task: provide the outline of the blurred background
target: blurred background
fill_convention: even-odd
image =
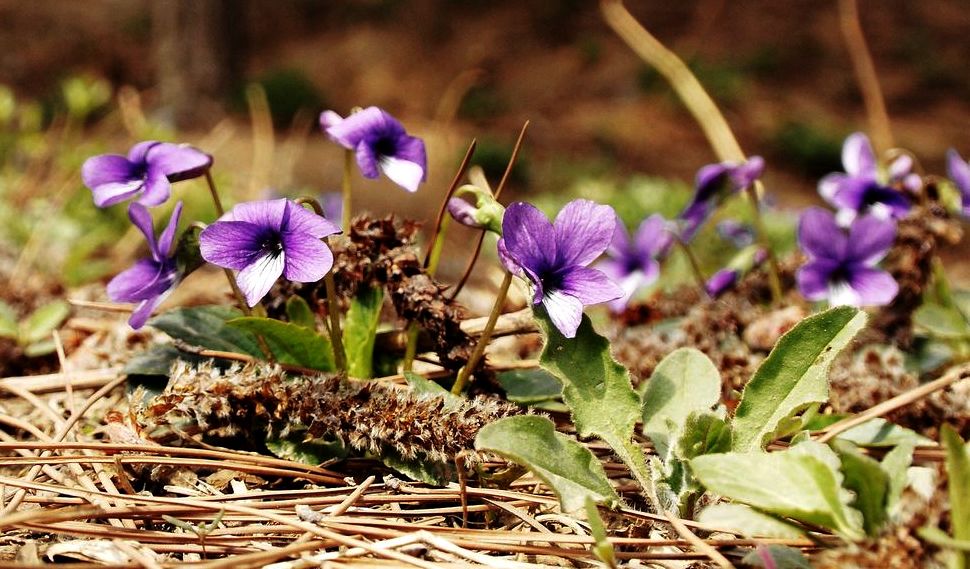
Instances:
[[[42,2],[0,0],[0,266],[14,283],[37,271],[70,286],[106,279],[142,250],[141,238],[128,225],[123,207],[96,211],[78,173],[86,157],[103,152],[125,153],[132,143],[152,138],[191,143],[215,156],[214,175],[228,202],[278,195],[318,195],[339,190],[342,151],[318,130],[317,115],[326,108],[345,114],[354,106],[380,105],[402,120],[410,132],[427,140],[430,162],[428,183],[412,197],[386,181],[355,180],[356,206],[430,221],[472,137],[479,141],[475,160],[497,184],[524,120],[531,121],[523,152],[512,174],[508,196],[539,201],[551,209],[577,195],[612,202],[629,225],[649,210],[674,214],[687,198],[695,170],[716,160],[702,133],[663,80],[624,45],[603,21],[598,3],[588,0],[348,0],[337,2],[302,0],[49,0]],[[867,128],[863,104],[839,26],[835,0],[688,0],[677,2],[647,0],[626,2],[635,17],[688,63],[722,109],[746,152],[767,158],[766,186],[782,217],[817,201],[816,181],[827,172],[841,170],[840,147],[846,134]],[[943,175],[943,154],[951,146],[970,156],[970,11],[965,0],[859,0],[861,22],[884,90],[896,144],[915,153],[925,171]],[[187,219],[210,221],[215,216],[201,182],[185,182],[175,192],[189,207]],[[466,257],[446,254],[445,274],[460,272]]]

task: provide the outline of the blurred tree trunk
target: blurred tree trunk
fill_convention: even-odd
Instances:
[[[153,46],[161,105],[179,127],[210,124],[220,116],[229,91],[238,81],[243,58],[241,32],[245,2],[228,0],[152,0]]]

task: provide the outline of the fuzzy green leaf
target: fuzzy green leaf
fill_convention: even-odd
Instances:
[[[487,425],[480,430],[475,441],[476,449],[495,453],[526,467],[553,489],[559,497],[563,509],[568,512],[582,511],[588,496],[597,503],[612,506],[619,503],[619,498],[609,481],[599,460],[583,445],[556,431],[553,423],[545,417],[525,415],[505,418]]]
[[[710,412],[694,411],[685,419],[682,434],[678,440],[678,446],[675,453],[680,460],[688,460],[706,454],[725,453],[731,450],[733,434],[731,426],[728,422]]]
[[[654,444],[659,456],[666,457],[668,445],[676,446],[681,427],[693,411],[709,411],[719,401],[721,392],[721,380],[718,370],[706,355],[694,348],[680,348],[666,356],[656,367],[648,382],[644,393],[642,414],[643,432]]]
[[[37,308],[22,324],[21,341],[22,345],[30,345],[48,339],[52,332],[60,326],[68,317],[71,309],[69,304],[62,300],[56,300]]]
[[[348,373],[351,377],[362,378],[371,378],[373,374],[373,356],[377,327],[379,323],[384,294],[382,289],[378,287],[366,287],[361,289],[351,301],[343,326],[343,342],[347,357],[348,365]]]
[[[709,506],[701,511],[698,517],[698,522],[714,528],[738,532],[747,537],[754,537],[788,539],[798,539],[804,537],[804,531],[794,525],[742,504],[720,503]]]
[[[774,544],[760,545],[743,557],[742,563],[746,566],[769,569],[812,569],[812,566],[802,552],[792,547]]]
[[[890,447],[905,443],[911,443],[917,445],[932,445],[933,441],[919,434],[912,430],[892,423],[882,418],[875,418],[842,433],[836,438],[852,442],[859,446],[872,447]]]
[[[597,558],[601,561],[608,567],[618,567],[614,546],[608,540],[606,528],[604,523],[600,515],[594,500],[588,495],[585,501],[585,512],[590,528],[590,532],[595,541],[592,549]]]
[[[632,387],[627,370],[613,359],[607,339],[596,333],[585,314],[574,338],[565,338],[552,323],[542,305],[535,308],[535,317],[545,339],[545,344],[540,357],[541,366],[560,380],[563,386],[563,400],[570,408],[578,434],[582,437],[597,436],[614,447],[628,445],[633,435],[635,423],[640,418],[640,399]]]
[[[962,312],[955,306],[946,306],[934,303],[924,303],[913,313],[913,323],[924,330],[932,337],[943,339],[970,339],[970,326]]]
[[[886,504],[886,510],[889,515],[893,515],[904,490],[909,483],[908,471],[912,463],[914,443],[907,441],[902,442],[886,454],[880,464],[882,468],[887,474],[889,483]]]
[[[260,358],[264,357],[255,335],[240,328],[228,326],[226,322],[243,316],[239,310],[224,306],[212,305],[207,306],[176,308],[150,319],[147,323],[174,338],[190,345],[213,350],[240,353]]]
[[[312,330],[316,330],[316,322],[314,314],[305,299],[297,295],[293,295],[287,300],[285,308],[288,320],[292,323]]]
[[[970,448],[964,442],[956,431],[945,423],[940,429],[940,438],[946,452],[946,468],[948,479],[949,500],[951,508],[951,526],[952,536],[956,541],[963,542],[970,541]],[[970,552],[964,552],[956,562],[961,569],[970,567]]]
[[[349,451],[340,439],[330,441],[319,439],[306,440],[304,437],[305,431],[292,431],[285,437],[269,437],[265,442],[267,449],[277,457],[298,462],[304,464],[319,465],[333,458],[345,458]]]
[[[230,320],[226,323],[229,327],[246,331],[263,338],[276,360],[281,363],[292,364],[320,371],[334,371],[335,367],[332,348],[328,339],[311,330],[298,325],[268,318],[252,317],[242,317]]]
[[[837,307],[805,319],[784,335],[758,369],[745,388],[735,413],[734,426],[734,449],[741,452],[764,448],[786,419],[812,404],[826,401],[828,397],[828,370],[833,360],[864,326],[867,317],[863,311],[850,307]]]
[[[847,506],[852,495],[842,489],[842,477],[838,457],[827,446],[812,442],[805,442],[782,452],[768,453],[760,452],[712,454],[697,457],[689,462],[697,479],[710,491],[770,513],[829,528],[851,539],[863,538],[860,514]]]
[[[877,536],[888,517],[887,509],[890,486],[889,476],[879,462],[862,454],[852,443],[836,440],[832,443],[841,460],[841,469],[844,476],[843,486],[856,494],[850,505],[861,512],[863,516],[863,526],[868,536]]]
[[[508,400],[525,405],[556,400],[562,395],[562,383],[555,377],[543,369],[529,369],[527,370],[514,370],[498,373],[496,378],[504,391]]]
[[[19,329],[16,314],[10,306],[2,301],[0,301],[0,338],[8,338],[16,340],[19,336]]]
[[[462,403],[465,399],[461,396],[455,395],[438,384],[414,372],[405,371],[403,375],[414,393],[419,396],[436,397],[442,397],[445,408],[451,408]]]

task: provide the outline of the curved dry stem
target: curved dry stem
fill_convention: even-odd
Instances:
[[[839,0],[839,11],[840,27],[847,46],[854,73],[864,101],[872,139],[877,155],[880,156],[894,145],[887,109],[872,57],[867,45],[859,19],[857,0]]]

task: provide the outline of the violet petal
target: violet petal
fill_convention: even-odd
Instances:
[[[899,290],[898,284],[888,272],[876,268],[859,266],[852,269],[849,278],[849,285],[857,293],[859,306],[883,306],[892,302]]]
[[[623,290],[604,273],[593,268],[578,266],[572,266],[561,275],[560,286],[559,290],[578,299],[584,305],[596,304],[616,299],[623,296]],[[551,292],[547,292],[547,298]]]
[[[570,202],[560,211],[553,224],[555,234],[556,250],[555,263],[560,266],[588,264],[601,255],[611,243],[616,223],[616,214],[611,207],[598,204],[589,200],[579,199]],[[539,244],[540,247],[548,247],[548,244]]]
[[[543,298],[543,303],[551,320],[558,330],[567,338],[574,338],[577,330],[581,322],[583,313],[583,305],[580,300],[561,291],[554,291]]]
[[[817,207],[812,207],[805,210],[801,215],[798,226],[798,240],[801,247],[809,254],[815,257],[829,259],[838,261],[843,259],[846,253],[847,239],[843,231],[838,227],[832,214],[827,210]]]
[[[334,259],[331,250],[320,239],[305,233],[285,232],[282,236],[282,242],[285,253],[285,266],[283,272],[285,278],[291,281],[308,283],[320,281],[332,268]]]
[[[249,263],[237,273],[236,280],[249,306],[253,308],[267,294],[283,272],[285,261],[285,254],[264,253]]]
[[[200,233],[200,251],[203,258],[207,261],[218,266],[236,270],[240,270],[251,264],[263,254],[263,246],[267,230],[251,223],[235,221],[219,221],[209,226]]]
[[[846,253],[846,260],[870,265],[879,261],[888,251],[895,241],[896,235],[896,225],[893,221],[880,219],[870,214],[856,219],[850,227]]]

